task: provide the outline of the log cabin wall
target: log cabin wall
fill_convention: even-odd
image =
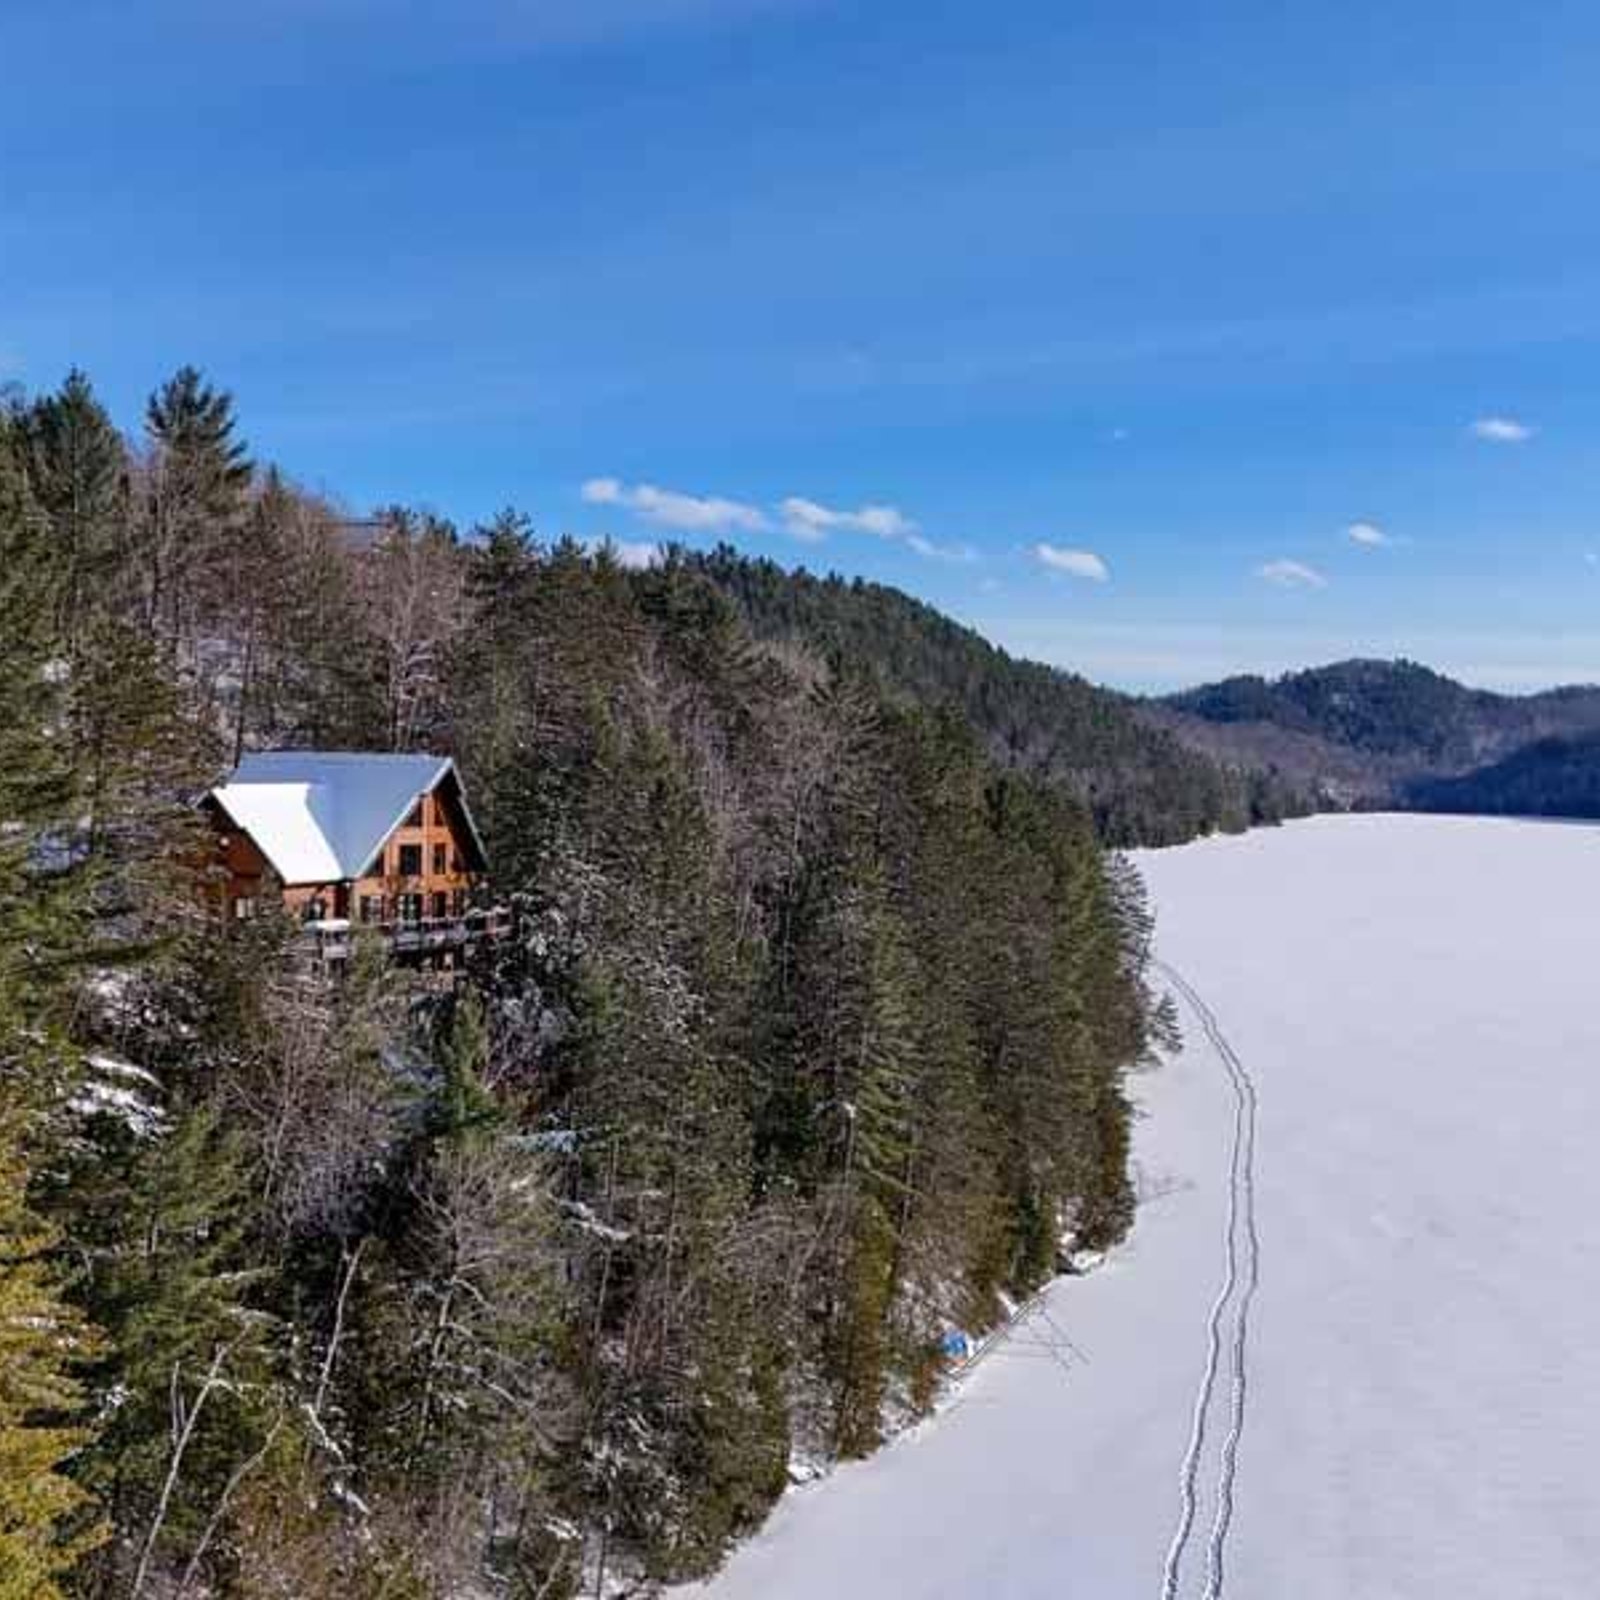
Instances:
[[[419,798],[415,807],[385,841],[370,873],[350,883],[290,886],[283,891],[283,907],[294,917],[307,920],[340,919],[369,923],[412,922],[458,916],[465,910],[482,874],[469,870],[475,851],[459,808],[437,789]]]
[[[245,920],[259,914],[265,902],[278,900],[280,891],[277,878],[266,858],[248,834],[235,826],[215,804],[210,804],[208,810],[217,831],[217,863],[222,870],[216,877],[215,901],[217,914],[229,920]]]

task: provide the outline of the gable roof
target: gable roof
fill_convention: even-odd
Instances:
[[[450,781],[473,848],[482,860],[483,846],[467,807],[453,760],[435,755],[352,752],[289,751],[246,755],[228,782],[213,789],[210,795],[237,827],[247,832],[286,884],[337,882],[362,877],[419,797]]]

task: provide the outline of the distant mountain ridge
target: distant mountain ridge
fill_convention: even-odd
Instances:
[[[1324,805],[1600,816],[1600,687],[1577,685],[1522,696],[1471,688],[1415,662],[1355,659],[1272,678],[1240,676],[1145,702],[1147,720],[1217,761],[1267,769],[1288,784],[1308,790]]]
[[[1012,657],[973,630],[893,587],[834,575],[818,576],[722,547],[709,553],[675,552],[732,600],[756,638],[835,653],[911,702],[948,708],[968,721],[997,761],[1056,782],[1087,806],[1103,839],[1116,847],[1175,844],[1214,831],[1233,831],[1318,809],[1403,809],[1600,817],[1600,686],[1578,685],[1519,696],[1471,688],[1412,660],[1351,659],[1270,678],[1244,674],[1170,695],[1141,698],[1099,686],[1070,671]]]

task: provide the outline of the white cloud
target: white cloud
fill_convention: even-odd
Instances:
[[[1032,547],[1032,553],[1041,564],[1050,569],[1080,579],[1096,582],[1107,582],[1110,575],[1107,565],[1099,555],[1091,551],[1061,547],[1040,541]]]
[[[648,484],[629,485],[612,476],[589,479],[581,487],[581,498],[590,505],[623,508],[645,521],[677,530],[706,533],[728,531],[763,532],[778,527],[791,536],[807,542],[819,542],[834,533],[860,534],[899,544],[923,559],[962,562],[977,561],[977,553],[969,544],[939,544],[922,534],[919,524],[894,504],[866,503],[852,509],[833,507],[803,496],[788,496],[769,511],[748,503],[715,496],[693,495]]]
[[[1523,443],[1532,438],[1536,429],[1516,419],[1502,416],[1490,416],[1475,420],[1470,426],[1470,431],[1477,439],[1492,443],[1507,444]]]
[[[867,504],[853,510],[832,508],[803,497],[791,496],[782,501],[778,509],[786,531],[796,537],[811,541],[819,540],[836,531],[863,533],[885,539],[910,539],[917,531],[918,525],[893,505]]]
[[[972,546],[962,543],[938,544],[914,532],[905,538],[906,546],[914,553],[926,559],[954,562],[971,562],[978,560],[978,554]]]
[[[817,504],[799,497],[790,497],[779,506],[784,528],[791,536],[807,542],[821,542],[836,525],[833,519],[836,514]]]
[[[1257,569],[1257,576],[1270,583],[1284,588],[1310,588],[1319,589],[1327,587],[1328,581],[1322,573],[1307,564],[1287,558],[1280,558],[1267,563]]]
[[[1389,535],[1379,525],[1366,521],[1359,521],[1349,525],[1346,531],[1348,539],[1355,544],[1369,548],[1384,546],[1391,542]]]
[[[614,478],[594,478],[583,484],[581,493],[585,503],[626,508],[647,521],[678,530],[704,532],[736,530],[754,532],[771,526],[761,509],[745,503],[714,496],[704,497],[644,484],[629,486]]]

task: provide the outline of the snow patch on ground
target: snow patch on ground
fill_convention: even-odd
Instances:
[[[73,1110],[81,1115],[104,1115],[120,1120],[137,1138],[150,1138],[161,1132],[166,1116],[157,1102],[161,1093],[161,1083],[151,1072],[123,1059],[102,1051],[90,1053],[86,1058],[87,1074],[70,1102]]]

